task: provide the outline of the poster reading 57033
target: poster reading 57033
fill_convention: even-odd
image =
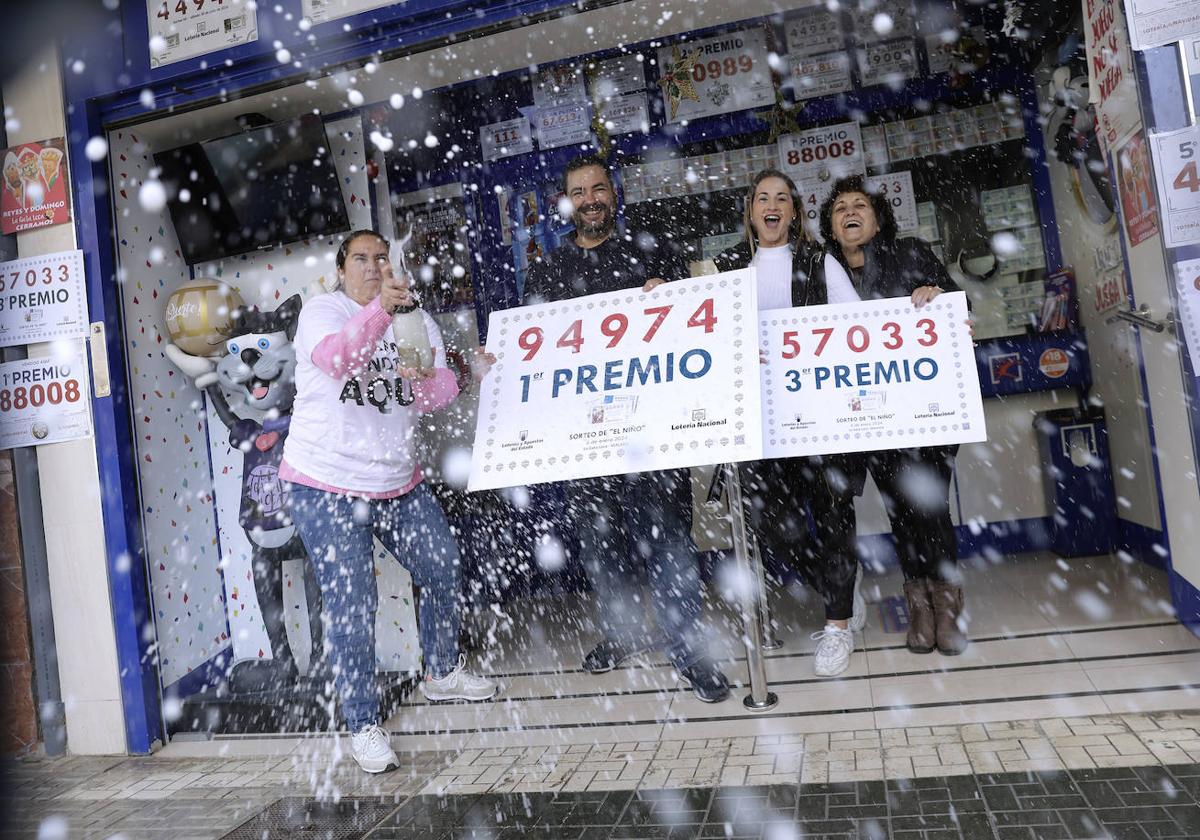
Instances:
[[[482,385],[469,489],[476,490],[759,458],[761,439],[755,287],[749,269],[663,284],[648,294],[636,289],[496,312],[490,314],[488,347],[498,358]]]

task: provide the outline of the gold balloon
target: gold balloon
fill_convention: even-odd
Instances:
[[[175,345],[190,355],[216,357],[225,354],[224,343],[229,335],[234,311],[243,306],[244,302],[237,290],[218,280],[205,278],[198,278],[184,283],[168,298],[164,315],[168,334]]]

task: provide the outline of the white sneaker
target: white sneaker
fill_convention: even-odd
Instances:
[[[371,724],[351,736],[352,756],[364,772],[371,773],[381,773],[399,766],[398,757],[390,746],[390,740],[386,731],[378,725]]]
[[[817,676],[828,677],[837,676],[847,669],[854,646],[853,631],[828,624],[823,630],[811,635],[813,639],[820,640],[814,656],[814,671]]]
[[[862,563],[857,563],[853,594],[853,612],[848,624],[851,631],[862,631],[865,627],[867,617],[865,600],[861,593],[861,587],[863,576]]]
[[[439,679],[435,679],[427,675],[420,687],[422,693],[427,700],[434,702],[453,700],[482,701],[489,699],[497,693],[497,685],[487,678],[469,673],[465,667],[465,655],[460,655],[457,667],[447,675]]]

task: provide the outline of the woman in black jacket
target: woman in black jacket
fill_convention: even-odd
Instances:
[[[867,452],[850,460],[847,475],[859,493],[869,470],[884,500],[905,579],[904,589],[909,611],[908,649],[926,654],[936,648],[945,655],[957,655],[967,646],[963,617],[963,592],[957,566],[957,547],[949,506],[949,488],[957,445]],[[909,297],[916,308],[924,305],[943,292],[959,290],[928,244],[917,238],[899,238],[890,203],[881,194],[869,192],[860,176],[837,180],[819,212],[820,228],[827,247],[819,271],[833,303],[836,288],[843,290],[839,300]]]
[[[749,507],[748,524],[760,547],[774,558],[796,567],[823,596],[827,626],[813,637],[820,640],[813,660],[817,676],[835,676],[846,670],[854,645],[853,633],[865,625],[865,606],[858,592],[859,569],[854,541],[853,493],[842,476],[841,456],[775,459],[741,464],[741,472]],[[812,279],[823,255],[820,247],[805,239],[799,215],[800,199],[794,183],[783,173],[769,168],[754,176],[742,216],[747,240],[713,258],[720,272],[756,266],[759,310],[827,303],[825,285]],[[811,510],[816,532],[811,535],[806,507]]]

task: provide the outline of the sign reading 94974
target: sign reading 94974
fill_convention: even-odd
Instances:
[[[1154,170],[1158,184],[1165,247],[1179,247],[1200,242],[1200,125],[1177,131],[1150,135],[1153,151]]]
[[[852,304],[804,307],[760,313],[760,339],[766,364],[762,366],[763,404],[763,456],[769,458],[912,447],[986,440],[982,402],[972,343],[965,323],[968,316],[964,293],[945,293],[918,310],[905,297]]]
[[[664,284],[647,294],[635,289],[495,312],[489,318],[488,347],[498,358],[482,385],[469,488],[476,490],[759,458],[760,436],[758,361],[755,348],[756,290],[749,269]]]

